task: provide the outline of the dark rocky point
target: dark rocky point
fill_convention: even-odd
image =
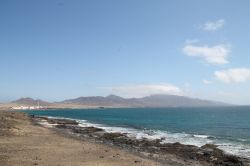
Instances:
[[[239,157],[227,154],[225,154],[222,150],[218,149],[216,145],[211,144],[207,144],[201,147],[190,145],[184,145],[178,142],[174,143],[161,143],[163,139],[148,140],[150,139],[140,139],[140,140],[133,138],[129,137],[125,134],[116,132],[117,133],[107,133],[102,129],[94,127],[80,127],[77,122],[73,120],[61,119],[51,119],[44,117],[33,117],[33,120],[37,122],[46,120],[49,124],[57,124],[55,128],[62,130],[67,130],[73,133],[80,134],[80,137],[84,137],[92,139],[123,148],[126,148],[131,150],[142,155],[148,154],[147,157],[148,157],[164,162],[169,154],[177,156],[183,159],[183,161],[195,162],[199,162],[203,165],[209,165],[232,166],[244,166],[243,159]]]

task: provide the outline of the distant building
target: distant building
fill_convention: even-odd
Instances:
[[[40,106],[15,106],[17,107],[12,107],[12,109],[17,110],[34,110],[41,109],[44,107]]]

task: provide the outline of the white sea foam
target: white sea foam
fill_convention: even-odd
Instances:
[[[218,139],[214,137],[207,135],[194,134],[180,133],[173,133],[165,131],[153,130],[141,130],[132,128],[118,127],[113,127],[106,125],[94,123],[91,123],[86,120],[82,120],[72,119],[70,120],[76,120],[79,124],[79,126],[84,127],[95,127],[100,128],[110,133],[120,132],[121,133],[127,134],[128,137],[132,137],[138,139],[150,139],[148,140],[161,139],[161,143],[174,143],[178,142],[183,144],[188,145],[202,146],[206,144],[214,144],[219,146],[217,147],[223,150],[227,153],[236,155],[248,158],[250,158],[250,145],[248,144],[236,143],[224,140]],[[71,118],[53,117],[47,117],[50,118],[70,119]],[[45,125],[49,127],[53,127],[49,124],[46,124],[45,122],[41,122]]]
[[[195,134],[192,136],[199,138],[208,138],[210,136],[204,135],[199,135]]]
[[[227,153],[236,155],[248,158],[250,158],[250,147],[249,145],[245,145],[240,143],[235,143],[235,144],[228,142],[230,143],[217,143],[218,147],[219,148],[223,150]]]
[[[58,124],[51,124],[46,121],[47,120],[42,120],[38,123],[41,125],[46,127],[51,128],[57,125]]]

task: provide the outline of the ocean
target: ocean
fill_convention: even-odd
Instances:
[[[218,147],[228,153],[248,158],[250,158],[250,107],[244,106],[233,107],[220,107],[198,108],[115,108],[93,109],[69,109],[47,110],[27,110],[23,112],[39,116],[76,119],[79,122],[81,126],[92,126],[101,128],[109,132],[118,132],[127,133],[130,137],[156,139],[161,138],[163,142],[173,143],[178,142],[185,144],[200,146],[209,143],[218,145]]]

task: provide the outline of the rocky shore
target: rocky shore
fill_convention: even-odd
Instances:
[[[33,118],[28,117],[27,114],[20,112],[7,111],[1,110],[0,113],[0,166],[73,166],[144,166],[162,166],[163,164],[153,160],[144,158],[140,156],[132,154],[130,152],[108,145],[102,143],[92,142],[89,140],[76,139],[79,137],[72,138],[72,134],[64,134],[53,128],[50,129],[41,125],[37,125]],[[67,121],[68,125],[75,125],[76,123]],[[164,166],[173,166],[173,164],[164,164]],[[61,121],[61,125],[65,125],[65,121]],[[57,123],[59,121],[53,121]],[[62,131],[66,131],[64,128]]]
[[[146,139],[138,139],[130,137],[125,133],[109,133],[100,128],[92,127],[80,127],[77,121],[73,120],[63,119],[53,119],[45,117],[41,117],[31,116],[32,122],[37,125],[46,124],[52,126],[52,129],[61,132],[59,133],[67,134],[76,138],[85,140],[89,140],[106,144],[121,148],[126,150],[132,153],[163,163],[171,163],[171,161],[173,165],[209,165],[232,166],[240,166],[249,165],[249,160],[247,159],[225,153],[212,144],[207,144],[201,147],[194,146],[190,145],[185,145],[178,143],[161,143],[161,139],[152,140]]]

